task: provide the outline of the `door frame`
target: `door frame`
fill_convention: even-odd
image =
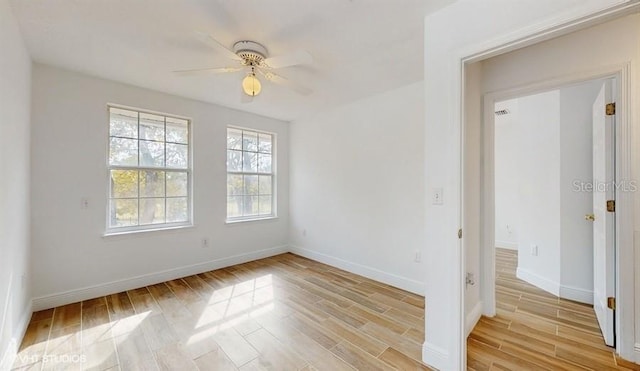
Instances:
[[[480,240],[481,272],[485,272],[480,279],[480,292],[484,315],[493,317],[496,313],[495,290],[495,189],[494,181],[495,169],[494,143],[495,123],[494,107],[496,102],[556,89],[565,86],[598,79],[614,78],[614,94],[616,102],[615,159],[615,183],[631,179],[632,143],[630,115],[631,107],[631,64],[626,64],[606,67],[591,71],[569,75],[485,94],[482,98],[483,116],[481,127],[481,167],[480,174],[481,180],[480,189],[481,193],[480,208],[481,217],[480,228]],[[633,265],[634,247],[633,240],[634,234],[632,222],[634,201],[632,192],[617,191],[616,196],[615,243],[615,278],[616,294],[615,329],[616,351],[632,360],[634,345],[634,276]]]

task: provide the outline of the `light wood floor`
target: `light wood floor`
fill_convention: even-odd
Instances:
[[[517,251],[497,249],[496,276],[497,316],[493,318],[482,318],[468,338],[468,368],[474,370],[625,370],[631,369],[640,370],[640,366],[617,359],[612,349],[606,346],[601,335],[594,312],[591,306],[558,298],[527,283],[516,278]]]
[[[34,313],[15,364],[15,369],[124,370],[261,370],[380,370],[384,369],[415,370],[429,369],[419,361],[424,334],[424,298],[374,281],[291,254],[278,256],[108,296]]]
[[[374,281],[291,254],[278,256],[108,296],[34,313],[14,367],[20,370],[238,370],[270,369],[275,370],[374,370],[380,369],[421,370],[429,369],[420,362],[424,330],[424,298]],[[499,249],[497,255],[497,297],[498,315],[494,318],[482,318],[468,339],[468,362],[470,370],[579,370],[640,369],[640,367],[615,358],[611,349],[605,346],[599,333],[592,309],[588,306],[560,299],[515,278],[516,256],[512,251]]]

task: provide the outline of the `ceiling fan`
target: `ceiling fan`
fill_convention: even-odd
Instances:
[[[200,32],[196,32],[198,39],[228,58],[235,61],[235,65],[226,67],[180,70],[172,72],[182,75],[192,75],[226,73],[245,71],[246,75],[242,82],[243,101],[247,102],[260,93],[263,88],[258,75],[273,83],[285,86],[303,95],[311,94],[312,90],[294,83],[282,76],[273,72],[275,69],[312,63],[312,57],[308,52],[301,50],[286,55],[270,57],[266,48],[262,45],[254,41],[246,40],[239,41],[234,44],[232,50],[223,45],[210,35]]]

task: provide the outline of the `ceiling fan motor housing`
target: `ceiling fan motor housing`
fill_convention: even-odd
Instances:
[[[267,58],[268,53],[266,48],[262,45],[258,43],[253,41],[243,40],[244,41],[239,41],[234,44],[233,50],[238,56],[242,58],[242,64],[250,66],[255,66],[260,65],[263,60]]]

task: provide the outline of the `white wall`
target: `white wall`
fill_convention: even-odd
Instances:
[[[30,255],[29,226],[29,145],[31,90],[31,60],[25,47],[8,1],[0,0],[0,176],[0,370],[10,366],[31,314],[30,307],[29,259]]]
[[[506,109],[511,113],[504,115],[495,115],[494,122],[495,127],[494,134],[494,165],[495,213],[495,247],[518,250],[518,238],[519,214],[518,210],[519,198],[519,185],[518,178],[519,166],[518,159],[513,155],[517,153],[519,143],[517,141],[517,122],[513,119],[518,116],[518,99],[512,99],[507,101],[497,102],[495,106],[495,111]]]
[[[465,182],[463,186],[463,204],[468,213],[464,214],[462,227],[464,231],[463,248],[466,254],[466,259],[465,263],[466,273],[473,282],[465,285],[465,329],[468,336],[482,313],[482,304],[480,296],[480,278],[481,274],[480,257],[480,252],[478,248],[478,242],[481,237],[481,233],[479,220],[481,220],[480,189],[474,185],[481,183],[481,157],[472,151],[464,151],[464,170]],[[476,96],[480,96],[482,89],[482,81],[480,77],[481,64],[473,64],[466,70],[465,87],[465,108],[470,125],[464,133],[463,148],[477,148],[480,144],[482,139],[481,122],[482,102],[478,99],[472,99]]]
[[[563,76],[591,75],[593,71],[611,69],[629,64],[631,68],[631,86],[628,92],[631,105],[632,126],[636,124],[635,119],[640,114],[637,103],[637,73],[640,63],[640,14],[633,14],[621,18],[538,44],[483,61],[483,92],[496,92],[508,90],[559,78]],[[636,237],[634,247],[627,244],[619,246],[623,257],[619,260],[619,272],[629,283],[635,279],[635,289],[627,285],[627,298],[635,292],[640,285],[640,263],[629,256],[638,256],[640,248]],[[624,357],[640,362],[640,352],[634,352],[634,344],[640,342],[640,297],[636,295],[636,304],[627,310],[635,311],[635,324],[626,328],[619,349]],[[630,179],[638,179],[638,151],[634,150]],[[634,200],[634,216],[640,212],[640,205],[635,193],[627,196],[620,195]],[[633,224],[636,235],[640,234],[640,218],[635,217],[625,222]],[[632,139],[634,147],[640,142],[639,132],[634,130]],[[600,53],[605,47],[610,52]],[[629,327],[635,330],[635,335],[629,331]],[[622,207],[632,207],[623,203]],[[574,259],[566,256],[567,261]],[[580,212],[583,219],[585,213]]]
[[[583,217],[593,212],[593,194],[589,192],[578,192],[574,185],[574,180],[588,182],[593,179],[592,155],[593,149],[592,105],[602,85],[602,79],[560,89],[560,140],[561,144],[560,183],[560,235],[561,254],[560,283],[560,297],[588,303],[593,303],[593,225]]]
[[[313,117],[295,121],[291,126],[291,181],[290,185],[291,215],[290,239],[294,252],[412,291],[422,293],[424,280],[424,264],[414,262],[415,251],[421,252],[424,240],[421,230],[424,222],[423,153],[423,83],[416,83],[320,113]],[[431,258],[423,255],[423,261]]]
[[[462,219],[460,190],[461,138],[463,102],[461,98],[462,77],[459,62],[462,57],[476,55],[481,59],[488,56],[478,54],[490,49],[495,54],[508,51],[499,47],[512,44],[526,46],[553,31],[570,31],[561,27],[567,23],[587,21],[589,15],[623,6],[624,0],[521,0],[515,8],[509,0],[460,0],[425,18],[425,156],[425,184],[428,198],[434,188],[444,188],[445,205],[427,205],[425,219],[425,254],[432,257],[426,264],[426,299],[428,303],[425,325],[427,330],[422,360],[441,369],[464,369],[465,362],[463,277],[465,266],[456,232]],[[592,70],[596,65],[604,66],[635,59],[637,43],[626,43],[637,39],[638,31],[632,26],[631,33],[607,32],[604,38],[596,34],[587,36],[578,43],[566,43],[561,47],[543,51],[524,59],[522,65],[513,64],[495,72],[511,88],[532,79],[549,78],[579,71]],[[600,53],[610,46],[612,38],[616,45],[626,45],[611,53]],[[626,54],[626,58],[620,59],[621,54]]]
[[[34,308],[46,307],[164,280],[285,251],[288,240],[288,123],[213,105],[164,94],[42,65],[35,64],[33,75],[32,146],[32,206],[33,280]],[[194,227],[180,230],[149,232],[120,236],[104,237],[107,199],[106,145],[108,134],[107,102],[192,117],[193,143],[193,183]],[[226,207],[226,126],[231,124],[277,133],[278,219],[225,225]],[[201,242],[204,237],[210,238],[210,248],[201,248]],[[89,198],[89,208],[81,209],[82,197]]]
[[[591,105],[603,81],[598,80],[569,86],[556,90],[496,103],[496,110],[506,108],[511,112],[507,115],[495,117],[495,182],[496,245],[499,246],[499,231],[505,232],[504,225],[516,226],[521,232],[515,244],[519,248],[518,277],[549,292],[564,298],[592,304],[593,294],[593,269],[592,224],[584,219],[584,215],[592,212],[591,192],[576,192],[574,181],[590,182],[592,178],[592,142]],[[533,255],[532,245],[538,246],[538,256]]]
[[[557,284],[560,279],[560,101],[559,90],[523,97],[518,100],[518,115],[515,119],[519,128],[517,137],[518,147],[517,157],[518,161],[519,203],[520,210],[518,244],[518,277],[526,279],[557,295],[558,291]],[[538,256],[533,256],[530,252],[532,244],[538,247]]]

